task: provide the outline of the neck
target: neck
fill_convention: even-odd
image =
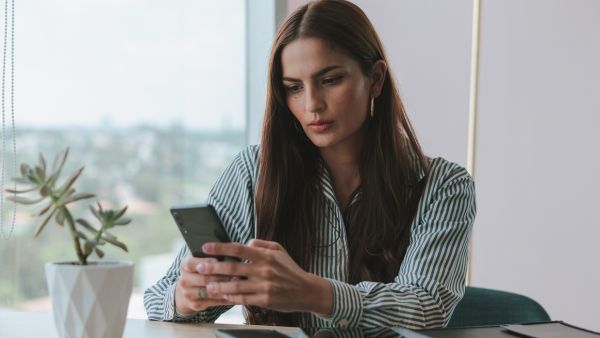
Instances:
[[[362,139],[356,139],[343,142],[333,147],[321,148],[319,153],[323,159],[330,174],[334,190],[339,203],[343,208],[350,202],[349,199],[352,193],[357,189],[361,182],[358,163],[361,149]]]
[[[324,149],[320,150],[321,156],[326,164],[327,167],[330,172],[331,176],[346,176],[343,174],[347,174],[351,172],[358,173],[358,152],[353,149],[346,149],[346,151],[337,148],[335,149]]]

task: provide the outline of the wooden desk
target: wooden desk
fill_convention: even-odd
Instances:
[[[217,324],[187,324],[164,322],[155,322],[147,320],[137,319],[128,319],[126,325],[123,338],[184,338],[215,337],[215,331],[220,328],[234,328],[255,329],[264,328],[275,329],[292,337],[306,337],[300,329],[291,327],[274,327]],[[39,337],[50,338],[59,338],[55,328],[53,319],[51,314],[32,313],[9,311],[0,311],[0,338],[7,338]]]

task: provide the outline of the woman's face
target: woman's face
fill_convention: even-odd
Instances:
[[[361,139],[361,128],[369,114],[371,80],[363,74],[357,62],[337,49],[317,38],[305,38],[295,40],[284,48],[281,55],[283,82],[287,94],[287,105],[312,143],[320,149],[331,148],[345,144],[356,145]]]

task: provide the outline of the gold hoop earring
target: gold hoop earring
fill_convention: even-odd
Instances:
[[[370,117],[373,118],[374,116],[374,97],[371,98],[370,107]]]

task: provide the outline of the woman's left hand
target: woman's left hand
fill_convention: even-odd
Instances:
[[[280,244],[276,242],[254,239],[247,245],[236,243],[208,243],[203,246],[203,251],[210,255],[221,255],[241,258],[248,261],[244,263],[232,262],[218,262],[201,264],[197,269],[199,274],[239,277],[229,281],[212,282],[207,285],[207,291],[211,297],[222,297],[232,303],[244,305],[254,305],[282,312],[312,312],[323,315],[329,314],[331,310],[333,301],[332,289],[328,281],[320,277],[302,270],[294,261]]]

